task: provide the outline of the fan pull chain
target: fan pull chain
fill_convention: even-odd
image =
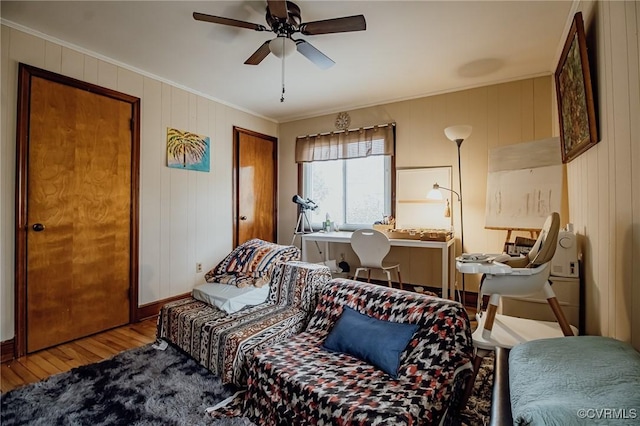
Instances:
[[[281,71],[282,79],[282,91],[280,101],[282,103],[284,102],[285,86],[285,56],[287,56],[283,54],[282,59],[282,73]],[[283,40],[283,53],[284,51],[284,46],[285,48],[284,41],[284,37]]]

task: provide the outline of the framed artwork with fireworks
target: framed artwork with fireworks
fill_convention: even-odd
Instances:
[[[597,143],[597,132],[593,93],[582,14],[578,12],[574,17],[555,75],[556,90],[558,105],[562,158],[563,164],[571,161]]]
[[[174,128],[167,128],[167,166],[173,168],[179,168],[189,170],[208,172],[210,171],[210,137],[200,135],[186,131],[182,131]]]

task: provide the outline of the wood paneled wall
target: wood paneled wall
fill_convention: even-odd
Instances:
[[[232,193],[231,174],[232,152],[232,129],[234,125],[277,137],[278,127],[276,123],[193,93],[167,82],[90,53],[3,25],[1,34],[2,76],[1,156],[0,293],[0,341],[6,341],[14,336],[14,229],[15,137],[17,94],[17,69],[20,62],[96,84],[141,98],[140,253],[139,304],[144,305],[190,291],[194,285],[204,282],[204,273],[195,273],[196,262],[202,263],[204,272],[215,266],[232,248]],[[166,168],[166,130],[168,126],[211,136],[211,171],[207,173]]]
[[[490,148],[552,137],[552,117],[553,93],[551,75],[506,83],[349,111],[352,118],[352,127],[366,126],[396,121],[396,167],[453,166],[453,188],[458,188],[457,155],[456,144],[445,137],[444,128],[456,124],[468,124],[473,126],[473,134],[462,144],[461,151],[465,228],[465,252],[501,252],[507,231],[484,230],[488,152]],[[284,123],[280,127],[280,217],[279,241],[290,241],[296,221],[296,208],[290,197],[297,192],[297,174],[293,154],[296,136],[329,131],[334,128],[335,114]],[[439,287],[439,272],[434,273],[425,265],[439,265],[439,252],[429,250],[426,259],[421,263],[403,253],[390,253],[396,261],[410,260],[408,267],[402,266],[403,280]],[[339,258],[339,254],[344,252],[350,265],[358,262],[348,247],[336,246],[331,249],[331,258]],[[460,223],[459,204],[453,201],[452,207],[459,252]],[[467,275],[466,290],[477,291],[478,277]],[[569,221],[566,205],[561,213],[563,222]],[[423,182],[425,196],[433,183]]]
[[[586,288],[586,333],[614,337],[631,343],[640,351],[640,64],[640,3],[631,1],[623,2],[594,2],[581,2],[580,7],[584,16],[590,59],[596,72],[593,87],[599,101],[597,107],[599,143],[568,164],[569,198],[571,219],[580,235],[584,256],[584,273]]]

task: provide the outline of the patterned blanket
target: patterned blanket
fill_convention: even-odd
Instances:
[[[456,302],[348,280],[334,279],[321,291],[318,305],[305,332],[278,343],[255,355],[248,378],[248,389],[245,395],[243,414],[258,424],[267,425],[414,425],[438,423],[459,400],[471,365],[473,350],[469,319],[462,305]],[[384,372],[349,355],[327,351],[321,348],[321,344],[340,316],[345,305],[361,313],[381,320],[418,324],[419,328],[402,354],[398,380],[394,380]]]
[[[277,244],[255,238],[249,240],[238,246],[221,261],[216,267],[205,274],[205,281],[234,285],[241,288],[250,286],[261,287],[270,282],[274,268],[277,263],[300,260],[301,252],[297,247]]]
[[[270,285],[270,292],[266,302],[255,306],[250,306],[232,314],[228,314],[206,303],[189,298],[169,303],[163,306],[158,321],[158,337],[167,340],[183,350],[227,383],[231,383],[242,387],[246,386],[248,367],[255,351],[259,353],[272,344],[288,338],[304,329],[317,302],[318,289],[331,278],[329,270],[326,266],[293,261],[276,265]]]

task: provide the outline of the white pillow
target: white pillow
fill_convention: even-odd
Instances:
[[[230,314],[238,311],[248,305],[256,305],[262,303],[267,299],[269,292],[269,286],[264,286],[259,288],[253,287],[249,287],[239,288],[233,285],[217,283],[207,283],[195,287],[192,292],[192,296],[196,299],[217,307],[222,310]]]

